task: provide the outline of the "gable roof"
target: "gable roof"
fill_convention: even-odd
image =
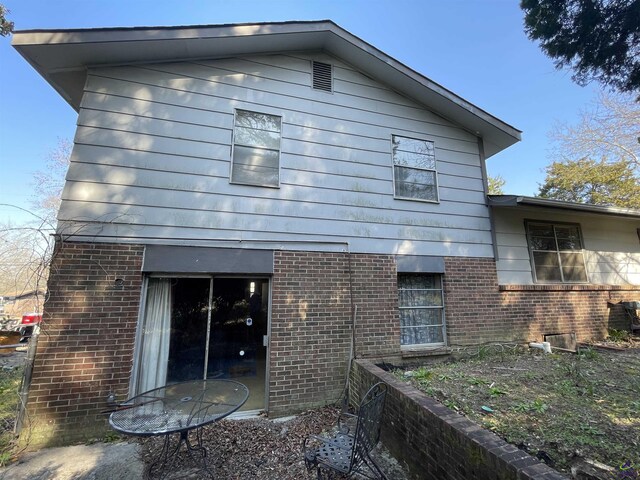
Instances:
[[[161,27],[113,28],[17,31],[13,35],[12,45],[75,110],[79,110],[87,69],[91,67],[230,57],[251,54],[269,54],[294,51],[322,51],[335,55],[399,92],[415,100],[444,117],[483,138],[486,158],[521,140],[520,131],[408,67],[328,20],[264,23]]]

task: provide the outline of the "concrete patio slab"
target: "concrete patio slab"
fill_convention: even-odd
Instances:
[[[0,469],[0,480],[22,480],[26,479],[35,480],[136,480],[142,478],[144,465],[140,457],[140,446],[136,443],[120,442],[122,443],[104,443],[45,449],[23,455],[19,462]]]

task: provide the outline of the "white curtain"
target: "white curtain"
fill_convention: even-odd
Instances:
[[[171,316],[171,279],[157,278],[149,278],[147,289],[147,296],[143,327],[142,346],[137,393],[141,393],[166,385],[168,355],[169,351]]]

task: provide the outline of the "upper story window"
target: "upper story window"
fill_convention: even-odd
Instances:
[[[588,281],[583,251],[583,244],[579,224],[556,224],[536,222],[526,222],[528,244],[536,282],[545,283],[583,283]]]
[[[231,177],[231,182],[251,185],[275,187],[279,186],[279,169],[281,126],[281,117],[277,116],[241,110],[236,110],[234,132]]]
[[[401,346],[407,347],[428,346],[445,343],[445,323],[442,284],[442,277],[438,274],[398,274],[398,298],[400,322]]]
[[[392,140],[392,151],[394,174],[394,193],[396,198],[419,200],[437,202],[438,196],[436,162],[434,142],[393,135]]]

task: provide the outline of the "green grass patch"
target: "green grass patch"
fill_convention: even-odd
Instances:
[[[6,465],[9,461],[12,455],[12,451],[14,444],[14,436],[13,431],[19,398],[18,393],[22,377],[23,368],[21,367],[10,369],[0,368],[0,466]]]

